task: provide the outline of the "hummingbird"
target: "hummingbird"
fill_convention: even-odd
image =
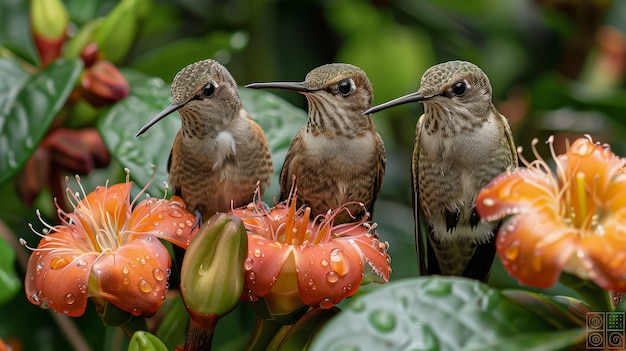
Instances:
[[[160,120],[176,111],[180,114],[182,126],[175,138],[168,160],[169,179],[175,195],[181,196],[196,215],[196,226],[206,221],[217,212],[224,212],[247,204],[252,201],[258,184],[261,197],[264,190],[269,184],[273,169],[270,153],[265,135],[262,129],[250,116],[243,106],[236,82],[226,68],[215,60],[207,59],[190,64],[177,73],[171,85],[172,103],[146,123],[134,136],[139,136]]]
[[[348,211],[339,212],[334,219],[336,223],[349,222],[363,218],[367,212],[373,217],[373,208],[382,186],[384,176],[386,157],[384,144],[370,116],[362,113],[371,106],[373,98],[372,86],[365,72],[356,66],[343,63],[332,63],[315,68],[308,73],[303,82],[284,82],[252,83],[245,86],[249,88],[267,88],[293,90],[304,95],[308,103],[308,117],[306,123],[295,136],[288,150],[280,175],[280,201],[285,201],[288,197],[293,184],[298,191],[297,206],[305,205],[311,208],[312,218],[345,205]]]
[[[511,130],[506,117],[499,113],[492,102],[492,89],[487,75],[476,65],[463,61],[451,61],[432,66],[423,74],[418,91],[368,109],[365,113],[373,113],[390,107],[412,102],[423,102],[424,112],[417,122],[412,162],[412,181],[416,227],[416,244],[420,271],[422,275],[437,274],[463,276],[487,282],[495,254],[495,234],[500,224],[482,221],[475,209],[475,200],[479,191],[498,175],[517,165],[517,154]]]

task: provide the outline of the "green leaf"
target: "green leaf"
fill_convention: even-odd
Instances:
[[[133,335],[128,346],[128,351],[167,351],[168,349],[161,340],[155,336],[147,332],[143,331],[136,331]]]
[[[580,309],[590,309],[581,301],[568,297],[555,297],[528,291],[520,290],[503,290],[502,294],[526,308],[528,310],[533,312],[553,326],[560,329],[583,327],[585,324],[585,314]]]
[[[147,190],[153,196],[161,196],[164,190],[162,182],[168,179],[167,162],[174,139],[180,128],[180,118],[177,113],[167,117],[160,121],[138,138],[133,137],[139,128],[171,102],[170,89],[162,80],[150,77],[131,70],[122,70],[130,85],[130,95],[123,100],[115,104],[99,123],[98,127],[109,150],[122,166],[130,169],[133,178],[141,188],[146,185],[152,176],[152,170],[149,166],[154,163],[157,167],[155,180]],[[279,194],[278,176],[291,141],[297,132],[305,123],[307,116],[306,112],[293,106],[282,99],[268,92],[248,89],[240,89],[241,96],[246,109],[265,131],[274,164],[274,173],[271,186],[266,190],[265,201],[272,203],[272,199]]]
[[[534,313],[519,305],[497,290],[479,282],[462,278],[431,276],[397,281],[356,298],[321,330],[309,350],[355,350],[378,349],[429,350],[497,350],[562,349],[584,341],[584,328],[559,330]]]
[[[0,185],[12,178],[21,168],[34,151],[47,131],[58,112],[62,109],[74,86],[82,69],[82,63],[79,59],[71,60],[59,59],[50,64],[46,69],[29,77],[18,93],[15,99],[0,112]]]
[[[25,80],[29,77],[29,73],[22,68],[16,61],[9,59],[0,57],[0,82],[3,82],[0,85],[0,117],[8,113],[8,109],[13,102],[17,94],[20,90]]]
[[[15,259],[15,253],[10,246],[4,239],[0,237],[0,305],[12,298],[21,288],[21,281],[14,269]]]
[[[155,181],[151,183],[147,193],[154,197],[161,197],[164,192],[163,182],[168,180],[167,169],[167,161],[174,138],[180,127],[180,119],[173,116],[164,119],[139,138],[135,138],[135,134],[143,124],[169,104],[171,100],[169,88],[162,80],[148,76],[132,70],[122,69],[122,73],[128,81],[130,86],[130,91],[128,96],[114,105],[104,117],[99,120],[98,129],[107,147],[115,159],[124,167],[130,169],[132,178],[142,187],[146,186],[153,176],[152,163],[158,167],[154,177]]]
[[[216,53],[227,54],[228,56],[232,52],[240,51],[247,43],[247,36],[242,32],[235,32],[213,31],[205,36],[197,38],[185,38],[173,42],[160,45],[155,49],[146,53],[139,57],[130,64],[131,68],[159,77],[166,80],[171,80],[180,69],[193,62],[205,59],[209,57],[216,57]],[[166,65],[162,64],[165,62],[169,63]]]
[[[166,345],[168,350],[174,350],[177,345],[184,345],[185,341],[187,328],[189,320],[189,316],[187,312],[181,297],[177,296],[176,298],[166,300],[161,308],[165,308],[167,311],[156,332],[156,336]]]
[[[29,24],[30,24],[28,8],[30,1],[0,1],[0,46],[4,46],[20,57],[35,65],[38,61],[37,54],[32,39]]]

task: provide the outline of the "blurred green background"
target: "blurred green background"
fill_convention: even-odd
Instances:
[[[492,81],[494,102],[500,111],[509,118],[517,145],[524,146],[526,158],[533,158],[528,151],[533,138],[539,138],[539,151],[547,156],[547,147],[542,143],[551,134],[556,136],[557,153],[565,149],[565,140],[589,134],[597,141],[610,144],[617,154],[626,155],[624,70],[626,66],[626,2],[605,0],[419,0],[348,0],[344,1],[256,0],[153,0],[148,13],[141,18],[130,52],[117,66],[129,68],[161,79],[168,85],[179,69],[197,60],[214,58],[226,66],[240,85],[260,81],[301,81],[309,70],[327,62],[348,62],[366,70],[374,88],[374,105],[417,90],[423,71],[437,63],[458,59],[470,61],[481,67]],[[414,228],[411,204],[410,164],[415,125],[423,107],[414,103],[374,114],[374,120],[387,148],[387,167],[382,193],[376,205],[376,218],[382,239],[389,241],[394,280],[415,276],[417,272],[414,244]],[[0,337],[28,350],[59,350],[71,347],[50,313],[29,304],[22,292],[0,302]],[[35,57],[28,26],[28,0],[3,0],[0,4],[0,46],[33,63]],[[35,208],[51,206],[50,194],[44,192],[30,208],[15,194],[13,181],[2,186],[3,201],[0,205],[0,218],[19,237],[30,236],[27,222],[38,223],[34,213]],[[74,320],[89,346],[95,350],[112,349],[115,330],[105,328],[89,307],[87,315]],[[114,0],[65,0],[72,21],[77,28],[94,18],[105,15],[119,2]],[[496,262],[490,284],[497,287],[518,287]],[[297,107],[306,109],[306,98],[296,93],[274,92]],[[99,170],[92,176],[98,180],[119,173],[119,165],[114,162],[106,169]],[[152,116],[130,116],[143,122]],[[567,292],[557,285],[553,293]],[[16,264],[17,271],[23,278],[23,268]],[[21,256],[29,253],[19,248]]]

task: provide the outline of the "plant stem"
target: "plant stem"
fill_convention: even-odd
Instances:
[[[212,339],[219,317],[214,315],[194,316],[192,313],[187,333],[187,337],[184,348],[185,351],[210,351],[211,349]]]

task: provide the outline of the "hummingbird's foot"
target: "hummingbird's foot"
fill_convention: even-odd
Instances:
[[[448,232],[452,232],[455,230],[459,220],[460,213],[461,212],[457,210],[455,211],[444,210],[444,215],[446,223],[446,231]]]
[[[195,228],[199,227],[198,228],[202,225],[202,212],[199,207],[194,210],[195,218],[196,216],[194,224],[192,228],[192,232]]]

